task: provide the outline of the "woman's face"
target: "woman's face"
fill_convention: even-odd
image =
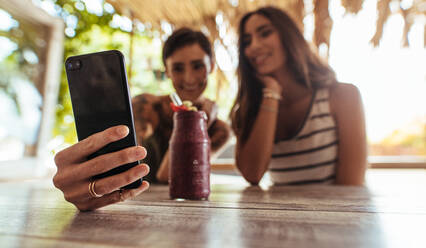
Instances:
[[[207,86],[207,77],[213,68],[213,62],[206,52],[202,49],[198,43],[194,43],[180,48],[173,52],[173,54],[166,59],[166,72],[168,76],[172,81],[174,87],[177,93],[181,98],[183,100],[189,100],[193,102],[199,98]]]
[[[244,48],[244,53],[249,62],[252,66],[259,74],[264,75],[272,74],[279,70],[284,68],[286,61],[286,56],[277,31],[268,18],[258,14],[253,14],[245,23],[242,41]]]

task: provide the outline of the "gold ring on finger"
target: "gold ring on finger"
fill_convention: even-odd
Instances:
[[[93,198],[98,198],[103,196],[104,195],[97,194],[95,191],[95,186],[96,180],[92,180],[89,184],[89,192],[90,196],[95,197]]]

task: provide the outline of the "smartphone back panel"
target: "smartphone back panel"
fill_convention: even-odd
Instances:
[[[118,125],[126,125],[130,131],[129,135],[123,139],[109,144],[93,154],[88,158],[90,159],[100,155],[121,150],[128,147],[137,145],[133,122],[133,116],[130,97],[127,82],[123,55],[118,51],[113,50],[102,52],[69,57],[66,62],[66,69],[77,133],[79,141],[80,141],[95,133],[100,132],[110,127]],[[138,162],[123,165],[96,177],[100,178],[119,173],[124,171],[140,163]],[[142,182],[136,182],[129,187],[134,188]]]

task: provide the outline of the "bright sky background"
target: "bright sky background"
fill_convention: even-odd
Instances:
[[[339,80],[343,82],[353,83],[359,87],[363,98],[366,115],[368,136],[371,141],[378,141],[398,128],[406,128],[409,123],[416,119],[421,119],[426,126],[426,50],[423,46],[423,25],[420,21],[413,26],[409,34],[410,48],[401,48],[401,42],[403,27],[403,18],[399,15],[392,15],[385,26],[382,40],[379,48],[373,48],[369,42],[375,32],[376,12],[376,1],[364,1],[363,10],[355,16],[345,13],[338,0],[331,0],[330,5],[330,14],[334,22],[331,38],[331,46],[329,62],[336,72]]]

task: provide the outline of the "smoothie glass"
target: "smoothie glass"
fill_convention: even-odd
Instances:
[[[180,199],[203,200],[208,199],[210,192],[210,140],[207,131],[207,117],[204,111],[179,111],[174,113],[174,126],[169,146],[169,171],[170,179],[169,186],[171,199]]]

